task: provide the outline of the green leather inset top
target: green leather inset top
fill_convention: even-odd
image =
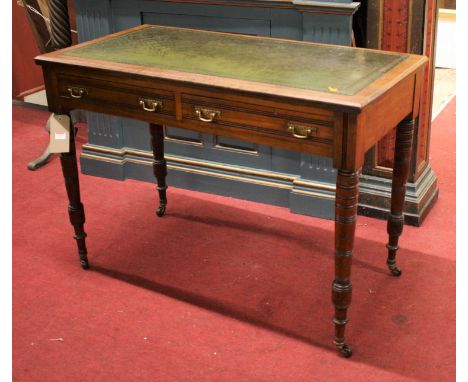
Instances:
[[[240,35],[213,33],[208,32],[151,26],[133,32],[66,51],[63,55],[148,67],[153,67],[257,82],[348,95],[353,95],[405,59],[409,55],[335,46],[320,45],[265,39],[251,38]]]

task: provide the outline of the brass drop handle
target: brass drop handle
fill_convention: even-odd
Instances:
[[[162,108],[163,104],[162,101],[158,100],[150,99],[140,99],[140,101],[139,102],[142,107],[142,109],[149,112],[153,112],[157,110],[155,109]]]
[[[87,92],[86,88],[74,87],[70,87],[67,89],[71,97],[74,98],[80,99],[84,96],[83,95],[87,94]]]
[[[212,122],[218,117],[221,115],[221,112],[222,111],[196,107],[198,108],[195,108],[195,112],[198,117],[199,120],[205,122]]]
[[[304,125],[297,124],[293,123],[289,123],[288,126],[288,131],[290,131],[295,138],[303,139],[307,139],[313,133],[317,133],[318,129],[317,127]]]

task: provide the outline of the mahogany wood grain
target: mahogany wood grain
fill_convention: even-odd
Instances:
[[[80,194],[79,179],[76,154],[74,129],[72,125],[70,135],[70,141],[69,152],[60,154],[60,160],[69,202],[68,209],[70,221],[75,230],[74,238],[77,243],[80,262],[81,266],[85,269],[89,267],[86,244],[85,242],[86,234],[84,230],[85,216],[83,204],[82,205]]]
[[[335,308],[335,314],[333,321],[335,324],[335,337],[334,342],[341,353],[346,357],[350,357],[352,353],[351,348],[345,343],[345,327],[348,321],[347,312],[349,306],[351,302],[352,286],[350,278],[351,270],[351,263],[353,252],[359,190],[359,172],[339,169],[337,174],[335,209],[335,278],[332,285],[332,298]]]
[[[387,132],[392,129],[404,118],[412,112],[414,103],[413,96],[415,93],[415,82],[416,76],[410,76],[399,83],[376,102],[373,108],[369,108],[363,112],[363,116],[366,120],[366,127],[364,148],[367,152],[377,141],[384,137]]]
[[[166,191],[167,189],[166,181],[167,171],[167,165],[164,156],[164,126],[159,124],[154,124],[150,123],[149,126],[151,138],[151,144],[154,158],[153,161],[153,171],[157,181],[157,188],[160,200],[158,208],[156,212],[157,216],[161,217],[165,214],[167,203]]]
[[[389,237],[389,241],[387,245],[388,251],[388,255],[387,264],[393,276],[401,276],[401,271],[396,265],[396,254],[399,247],[398,242],[403,230],[404,221],[403,214],[403,210],[406,188],[406,184],[409,173],[412,149],[412,145],[414,132],[415,120],[410,117],[399,124],[396,131],[396,140],[394,158],[394,165],[392,183],[392,190],[391,207],[387,225],[387,230]]]
[[[167,169],[164,153],[164,124],[168,125],[332,158],[338,173],[336,186],[335,221],[335,275],[332,287],[332,300],[335,307],[335,343],[342,356],[350,357],[351,351],[345,340],[345,327],[348,321],[347,312],[351,299],[351,261],[353,252],[358,200],[359,176],[366,150],[374,145],[398,124],[398,136],[395,157],[396,165],[393,177],[392,206],[388,224],[389,242],[388,264],[393,274],[397,273],[395,255],[398,248],[398,238],[402,231],[402,212],[404,197],[404,186],[407,179],[414,119],[417,115],[421,91],[421,78],[427,58],[411,55],[353,95],[337,94],[206,75],[72,57],[55,52],[36,58],[43,68],[49,107],[54,113],[67,113],[73,109],[81,109],[141,120],[150,124],[151,141],[154,159],[153,170],[157,180],[160,202],[157,214],[162,217],[166,210]],[[61,156],[70,204],[70,217],[74,226],[82,260],[87,262],[83,228],[84,214],[80,198],[74,143],[72,140],[70,153]],[[291,123],[301,126],[307,134],[298,134],[295,129],[290,129]],[[209,109],[208,115],[196,114],[199,108]],[[130,30],[135,31],[149,26],[141,26]],[[411,119],[400,123],[408,114]],[[94,41],[102,41],[111,37],[107,36]],[[151,101],[160,101],[157,108]],[[113,35],[128,34],[128,30]]]

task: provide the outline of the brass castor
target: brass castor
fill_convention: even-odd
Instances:
[[[340,344],[342,345],[337,345],[338,350],[342,356],[346,358],[350,358],[352,355],[352,351],[351,347],[346,344]]]
[[[89,264],[88,259],[80,259],[80,263],[82,268],[86,270],[87,269],[89,268]]]
[[[157,209],[156,214],[159,218],[160,217],[164,216],[166,209],[166,205],[159,205],[161,206]]]
[[[401,276],[402,271],[401,270],[400,268],[396,266],[396,261],[394,260],[387,260],[387,264],[390,271],[392,275],[393,276],[397,277]]]

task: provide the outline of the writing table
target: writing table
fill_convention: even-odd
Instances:
[[[352,349],[345,342],[345,329],[352,288],[350,277],[358,201],[359,171],[362,166],[365,152],[396,126],[395,161],[392,183],[392,197],[387,229],[389,235],[387,265],[392,275],[398,276],[402,273],[395,263],[399,237],[403,229],[403,206],[410,161],[415,119],[418,115],[423,71],[427,59],[422,56],[301,42],[176,28],[144,25],[38,57],[36,61],[42,66],[50,111],[57,114],[69,114],[74,108],[148,121],[154,158],[153,165],[159,196],[158,216],[162,217],[166,210],[166,162],[164,158],[164,124],[332,158],[337,172],[335,212],[335,275],[332,285],[332,299],[334,306],[335,344],[342,355],[349,357]],[[88,268],[84,226],[85,216],[80,193],[74,134],[70,134],[70,151],[61,155],[61,164],[69,201],[68,209],[82,267]]]

